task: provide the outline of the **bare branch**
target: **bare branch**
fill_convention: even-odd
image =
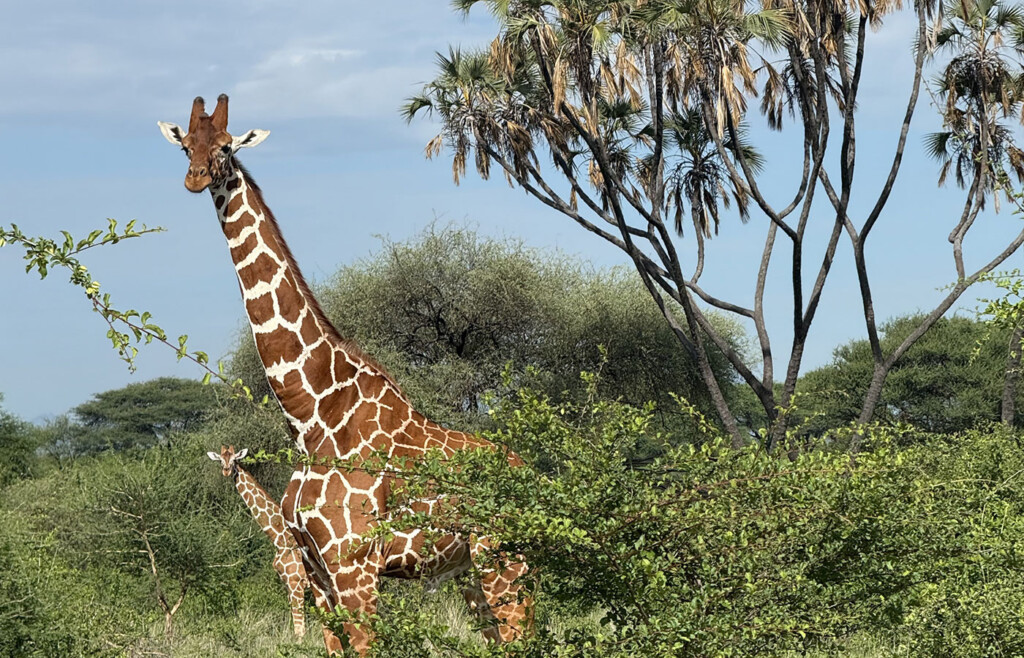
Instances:
[[[761,194],[752,171],[742,154],[742,149],[737,149],[739,161],[743,170],[743,177],[737,170],[730,157],[716,126],[712,124],[711,119],[715,114],[706,97],[702,99],[702,114],[706,127],[714,142],[720,158],[726,166],[733,182],[736,186],[754,198],[758,205],[771,221],[779,226],[787,236],[795,240],[797,235],[794,230],[774,211]],[[731,118],[728,122],[731,128]]]
[[[891,368],[894,363],[905,354],[908,349],[957,301],[964,291],[976,282],[986,273],[992,271],[1016,251],[1024,242],[1024,229],[1010,243],[1006,248],[987,263],[969,276],[958,281],[947,295],[913,332],[907,336],[904,340],[885,361],[886,369]]]
[[[915,70],[911,93],[907,105],[895,153],[889,174],[875,205],[867,217],[861,232],[861,239],[865,239],[873,227],[887,202],[900,168],[910,126],[915,110],[920,90],[925,53],[926,21],[925,12],[918,12],[919,16],[917,51],[915,58]]]

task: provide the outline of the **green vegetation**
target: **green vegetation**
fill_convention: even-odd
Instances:
[[[945,435],[874,427],[855,461],[835,438],[790,460],[756,448],[734,451],[715,428],[684,407],[700,439],[679,446],[657,421],[651,405],[641,408],[599,397],[599,379],[591,375],[581,384],[592,396],[560,403],[535,390],[522,389],[494,406],[492,440],[511,446],[532,466],[510,469],[499,454],[464,453],[453,462],[428,461],[416,467],[408,496],[427,482],[463,502],[436,521],[490,534],[537,567],[529,583],[537,598],[538,635],[527,642],[492,650],[482,645],[453,587],[428,597],[416,583],[386,583],[378,627],[378,656],[514,656],[843,655],[849,647],[885,647],[848,655],[981,656],[1024,652],[1024,596],[1020,583],[1024,458],[1018,433],[998,425]],[[125,655],[167,650],[176,656],[319,655],[316,625],[300,646],[290,638],[286,598],[269,564],[273,553],[225,478],[202,455],[207,448],[275,430],[270,412],[220,407],[201,428],[175,434],[169,444],[56,461],[36,453],[30,471],[4,488],[0,503],[0,655]],[[638,443],[662,445],[659,457],[638,462],[631,458]]]
[[[957,432],[1000,420],[1009,340],[1012,332],[987,323],[960,317],[941,320],[911,348],[890,372],[873,420],[891,423],[906,423],[927,431],[942,433]],[[872,362],[870,346],[866,340],[855,340],[835,348],[833,363],[810,372],[802,377],[799,386],[801,414],[810,417],[804,429],[817,432],[844,425],[859,419],[860,404],[871,378]],[[884,349],[900,344],[920,322],[919,316],[906,316],[889,321],[881,327],[881,343]],[[1019,402],[1023,391],[1016,391],[1013,399]]]
[[[19,419],[0,408],[0,488],[17,480],[29,477],[33,474],[34,455],[37,445],[37,437],[30,427]],[[0,404],[4,398],[0,393]]]
[[[500,647],[484,646],[453,582],[433,596],[416,583],[384,581],[376,627],[376,656],[722,656],[734,655],[959,656],[1016,655],[1024,651],[1024,596],[1020,576],[1024,510],[1024,436],[1010,424],[998,424],[1012,326],[957,318],[941,321],[892,369],[873,427],[850,430],[872,370],[869,346],[859,340],[837,347],[834,363],[802,377],[788,454],[767,452],[757,440],[739,451],[706,413],[714,413],[692,370],[673,360],[672,337],[651,301],[618,272],[596,272],[554,256],[448,227],[406,243],[385,242],[381,255],[343,270],[320,290],[330,315],[383,359],[419,402],[453,422],[470,425],[521,455],[528,465],[511,469],[500,453],[466,453],[444,463],[432,458],[408,467],[406,497],[441,492],[455,502],[431,523],[489,535],[535,567],[525,584],[537,601],[537,634],[524,642]],[[0,410],[0,655],[318,656],[323,652],[312,611],[309,634],[300,644],[291,637],[286,595],[271,566],[272,550],[229,483],[202,453],[225,443],[273,454],[290,444],[277,411],[238,398],[228,386],[162,378],[99,394],[48,426],[38,429]],[[270,460],[246,464],[271,495],[280,497],[292,467]],[[249,341],[242,340],[231,370],[259,381]],[[884,324],[883,341],[900,342],[920,319],[908,316]],[[726,394],[743,409],[743,386],[734,379]],[[409,515],[377,531],[424,522]],[[744,335],[726,325],[738,350]],[[855,458],[846,450],[854,438],[862,442]],[[522,284],[487,294],[512,278]]]
[[[93,399],[77,406],[71,412],[73,419],[61,418],[49,424],[45,449],[53,454],[65,457],[73,457],[96,454],[106,450],[122,451],[134,448],[144,448],[167,443],[174,433],[196,429],[206,418],[207,414],[216,404],[217,389],[192,380],[165,377],[96,394]]]
[[[946,656],[1016,655],[1024,649],[1024,597],[1019,581],[1024,504],[1023,457],[1018,436],[1006,429],[980,429],[941,437],[872,427],[856,460],[841,447],[818,446],[791,459],[755,449],[733,450],[714,427],[702,423],[705,442],[667,449],[659,459],[638,466],[629,462],[630,445],[644,437],[658,441],[649,411],[595,399],[583,410],[556,403],[527,389],[495,413],[502,430],[490,436],[542,468],[511,468],[501,453],[482,451],[416,465],[410,496],[438,490],[458,502],[440,522],[497,537],[508,552],[521,553],[536,570],[531,585],[537,596],[541,632],[528,642],[488,653],[463,640],[461,645],[427,623],[410,629],[385,616],[378,620],[379,656],[414,656],[426,643],[442,655],[563,656],[687,656],[772,655],[843,652],[851,641],[868,636],[909,655]],[[580,619],[597,612],[597,622],[565,628],[563,620],[568,609]]]

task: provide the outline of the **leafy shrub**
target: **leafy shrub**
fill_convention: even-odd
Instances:
[[[500,429],[488,436],[499,445],[511,448],[528,463],[511,467],[503,450],[469,452],[405,465],[408,483],[401,496],[446,495],[452,503],[434,522],[455,531],[489,535],[501,544],[494,561],[521,554],[533,568],[523,585],[537,598],[538,635],[515,645],[492,647],[446,634],[418,608],[398,605],[376,620],[381,656],[420,656],[426,646],[436,655],[575,656],[725,656],[839,651],[852,636],[896,637],[913,655],[1019,655],[1024,634],[1018,542],[1023,535],[1019,475],[1024,469],[1015,439],[1001,429],[940,438],[901,449],[897,431],[874,427],[868,434],[868,450],[854,458],[825,444],[791,459],[752,448],[737,451],[691,408],[703,441],[679,447],[652,424],[653,410],[600,400],[557,404],[537,392],[522,389],[513,403],[500,404],[493,413]],[[566,610],[599,615],[599,624],[571,626],[550,623]],[[636,441],[661,442],[665,450],[657,459],[630,461]],[[381,531],[426,523],[423,518],[407,517],[385,525]]]

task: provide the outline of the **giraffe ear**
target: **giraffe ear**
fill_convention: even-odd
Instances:
[[[184,134],[180,126],[172,123],[159,121],[158,125],[165,138],[171,143],[177,146],[181,147]]]
[[[248,452],[248,448],[244,448],[237,452],[232,461],[242,460],[241,459],[245,458]]]
[[[270,130],[251,130],[239,136],[233,137],[232,142],[232,151],[235,152],[241,148],[245,148],[257,146],[269,136]]]
[[[220,456],[218,453],[214,452],[211,451],[206,453],[209,458],[210,459],[214,461],[220,462],[221,461]]]

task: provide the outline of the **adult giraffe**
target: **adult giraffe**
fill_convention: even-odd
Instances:
[[[479,438],[441,427],[416,412],[384,369],[337,333],[312,295],[258,187],[234,156],[240,148],[257,146],[270,132],[255,129],[234,137],[228,133],[228,97],[222,93],[211,116],[206,114],[203,98],[194,99],[187,135],[177,124],[158,123],[167,140],[183,149],[190,160],[184,186],[195,194],[209,188],[236,270],[246,310],[268,381],[287,418],[300,452],[321,459],[365,459],[381,453],[400,459],[414,458],[433,448],[452,455],[456,450],[494,445]],[[426,556],[422,530],[396,533],[391,541],[366,542],[361,537],[389,512],[388,501],[394,478],[358,470],[346,471],[304,463],[297,465],[282,502],[283,515],[300,548],[318,606],[329,611],[340,606],[355,613],[375,612],[379,576],[441,580],[470,571],[483,545],[453,534],[431,542]],[[489,640],[506,641],[518,636],[529,623],[529,608],[518,599],[515,581],[527,568],[518,562],[497,570],[484,569],[463,595],[478,615],[495,621],[483,631]],[[347,623],[343,626],[352,647],[364,655],[372,639],[365,625]],[[343,643],[325,628],[324,636],[329,654],[341,650]]]
[[[253,517],[275,546],[276,553],[273,565],[288,590],[294,633],[300,639],[305,636],[304,594],[310,583],[302,562],[302,558],[294,539],[287,529],[279,506],[256,481],[254,477],[237,463],[247,455],[247,448],[236,452],[233,446],[222,446],[220,453],[208,452],[207,457],[221,465],[223,476],[232,478],[234,485]]]

